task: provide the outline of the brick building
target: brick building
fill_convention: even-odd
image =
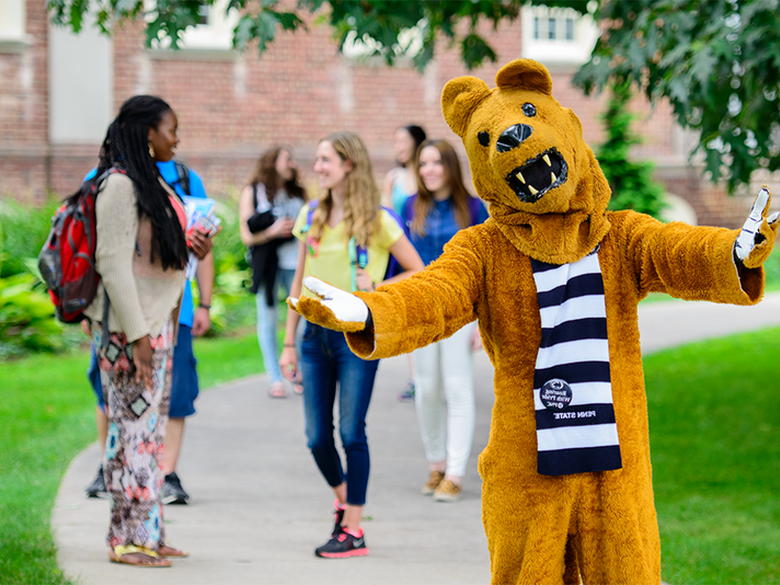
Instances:
[[[77,36],[48,24],[44,0],[1,0],[0,5],[0,195],[27,201],[41,200],[50,189],[58,198],[73,191],[86,171],[94,165],[106,128],[123,101],[134,94],[149,93],[161,96],[172,105],[178,116],[181,141],[178,157],[199,171],[211,195],[224,198],[243,184],[260,152],[276,144],[288,145],[297,157],[304,181],[313,186],[313,156],[317,140],[336,130],[354,130],[366,141],[379,180],[393,166],[392,135],[397,126],[413,122],[424,127],[430,136],[448,138],[463,155],[460,140],[449,130],[440,113],[440,93],[447,80],[466,73],[456,52],[441,44],[434,60],[421,75],[407,62],[390,69],[380,62],[339,54],[328,27],[309,22],[309,32],[282,33],[260,60],[253,47],[242,55],[230,49],[231,20],[204,13],[207,22],[186,35],[186,50],[146,49],[140,22],[123,26],[109,39],[88,28]],[[502,64],[520,56],[540,59],[551,71],[556,99],[572,108],[583,122],[586,140],[595,146],[602,137],[598,117],[604,100],[588,99],[570,85],[571,76],[588,53],[593,28],[571,14],[528,7],[518,22],[502,24],[497,31],[485,30],[500,60],[470,73],[494,85],[495,74]],[[749,203],[745,198],[726,198],[720,190],[702,178],[700,169],[687,162],[692,141],[671,120],[668,106],[659,103],[651,114],[647,104],[637,102],[634,107],[644,114],[639,124],[646,141],[635,153],[655,161],[657,178],[665,183],[669,192],[686,200],[702,224],[734,226],[740,224]]]

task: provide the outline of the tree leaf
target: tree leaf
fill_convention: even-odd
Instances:
[[[780,13],[777,0],[531,0],[535,4],[574,9],[584,14],[590,9],[593,17],[602,23],[602,31],[589,60],[576,74],[573,81],[589,95],[598,93],[616,82],[627,82],[640,89],[649,100],[669,99],[677,123],[701,134],[697,150],[704,149],[708,169],[714,179],[721,177],[722,154],[707,147],[707,143],[719,137],[724,147],[732,146],[728,184],[730,191],[749,178],[749,170],[759,168],[759,159],[766,161],[768,170],[780,170],[777,139],[762,131],[769,121],[780,120],[780,99],[761,99],[765,94],[780,93]],[[242,11],[234,33],[234,47],[243,50],[256,38],[261,55],[273,42],[280,27],[287,32],[306,27],[300,15],[308,12],[317,24],[327,21],[341,47],[352,34],[377,41],[374,49],[389,65],[407,54],[398,40],[402,30],[421,25],[422,47],[412,60],[419,72],[434,58],[435,40],[444,38],[459,46],[462,63],[470,70],[499,58],[481,31],[482,22],[493,26],[518,18],[523,0],[421,0],[410,2],[380,0],[298,0],[294,9],[276,0],[228,0],[225,9]],[[48,0],[46,4],[53,22],[80,32],[89,14],[104,33],[123,21],[137,18],[143,12],[143,0]],[[214,6],[214,0],[158,0],[147,24],[147,43],[167,37],[175,48],[185,30],[196,23],[202,6]],[[736,93],[744,106],[736,115],[730,115],[727,108]],[[750,131],[758,142],[753,148],[743,145]],[[728,134],[738,129],[740,146]]]
[[[482,37],[472,32],[461,41],[461,54],[463,62],[468,70],[472,70],[482,65],[486,59],[494,63],[497,61],[497,55]]]

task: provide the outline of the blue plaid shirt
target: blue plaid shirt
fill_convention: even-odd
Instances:
[[[424,227],[426,234],[422,236],[412,231],[410,239],[426,266],[438,258],[443,252],[444,245],[461,229],[457,223],[451,197],[443,201],[434,201],[434,205],[428,214]],[[478,212],[474,225],[481,224],[489,217],[484,205],[480,202],[477,208]]]

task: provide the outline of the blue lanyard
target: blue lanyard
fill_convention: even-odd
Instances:
[[[351,292],[354,292],[358,290],[356,282],[356,272],[357,266],[364,270],[368,263],[368,253],[367,249],[361,246],[357,246],[356,239],[354,236],[350,238],[348,245],[351,275]]]

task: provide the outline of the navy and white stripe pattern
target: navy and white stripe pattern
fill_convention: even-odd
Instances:
[[[541,318],[542,336],[535,369],[534,392],[538,449],[538,470],[539,474],[555,476],[578,473],[619,469],[622,465],[612,397],[603,281],[597,252],[593,252],[578,262],[558,266],[531,260]]]

